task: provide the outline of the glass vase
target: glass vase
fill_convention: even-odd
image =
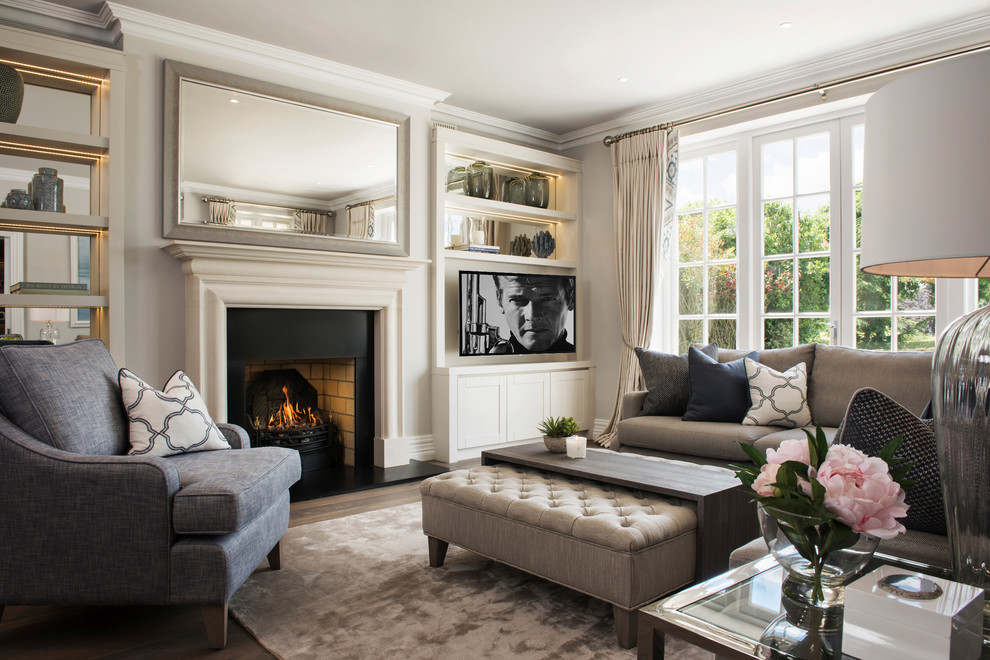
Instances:
[[[495,184],[494,171],[493,167],[486,162],[482,161],[476,161],[467,168],[465,191],[470,196],[488,199],[493,199],[495,195]]]
[[[33,176],[31,185],[34,210],[60,213],[64,212],[63,201],[63,180],[57,176],[57,169],[43,167]]]
[[[803,604],[824,609],[842,607],[844,585],[859,574],[872,558],[880,539],[862,533],[853,547],[832,551],[823,557],[814,543],[802,542],[800,547],[789,537],[780,521],[774,514],[774,510],[760,505],[759,510],[761,531],[771,553],[786,572],[782,585],[782,596]],[[788,518],[804,519],[811,524],[812,519],[787,513]],[[819,564],[820,570],[816,571],[815,563]]]

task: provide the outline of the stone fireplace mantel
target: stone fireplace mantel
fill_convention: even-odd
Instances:
[[[171,241],[162,249],[182,263],[185,280],[185,325],[186,371],[198,386],[210,410],[218,421],[226,421],[227,409],[227,307],[258,307],[375,310],[375,464],[382,468],[408,464],[409,447],[403,433],[402,409],[402,294],[408,273],[428,264],[429,260],[310,250],[188,241]]]

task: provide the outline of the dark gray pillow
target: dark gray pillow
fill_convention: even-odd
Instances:
[[[667,354],[638,347],[635,350],[648,393],[642,406],[641,415],[679,416],[685,414],[690,391],[688,359],[687,353],[680,355]],[[700,349],[702,353],[714,359],[718,354],[718,345],[712,343]]]
[[[933,420],[919,419],[909,410],[878,390],[871,388],[863,388],[855,392],[849,403],[845,416],[837,432],[835,442],[851,446],[871,456],[877,456],[884,445],[901,432],[905,436],[896,455],[915,462],[907,477],[916,481],[914,485],[906,494],[906,502],[909,506],[908,515],[899,521],[908,529],[946,535],[946,525],[933,425]]]
[[[700,421],[741,423],[751,406],[748,378],[744,363],[745,357],[756,361],[759,355],[754,351],[736,360],[725,363],[720,363],[692,346],[688,354],[690,391],[686,412],[681,418],[685,421]]]

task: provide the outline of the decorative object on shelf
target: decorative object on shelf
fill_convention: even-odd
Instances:
[[[0,63],[0,122],[16,123],[22,107],[24,92],[24,85],[22,75],[14,68],[6,64]]]
[[[555,247],[555,239],[547,229],[536,233],[532,241],[532,249],[534,254],[540,258],[546,258],[553,254]]]
[[[549,186],[550,180],[548,176],[543,174],[534,172],[529,175],[526,180],[525,193],[525,202],[527,205],[541,208],[547,208],[549,203]]]
[[[69,319],[69,308],[30,308],[28,312],[28,317],[30,321],[44,323],[39,334],[39,340],[48,341],[57,345],[60,337],[59,329],[53,323],[68,323]]]
[[[10,286],[10,294],[35,295],[86,295],[88,292],[88,285],[84,283],[48,282],[27,281],[15,283]]]
[[[63,199],[63,180],[57,176],[57,170],[53,168],[41,167],[33,177],[31,185],[33,204],[35,210],[60,213],[64,212]]]
[[[28,210],[33,209],[33,202],[31,197],[25,189],[11,189],[7,195],[3,204],[5,208]]]
[[[503,182],[502,189],[502,201],[515,204],[526,204],[526,195],[527,181],[519,177],[510,177]]]
[[[487,199],[493,199],[495,195],[495,184],[494,171],[491,165],[484,161],[476,161],[467,167],[466,190],[467,195]]]
[[[538,426],[538,430],[544,434],[544,444],[549,451],[555,453],[565,453],[567,446],[567,438],[574,435],[578,429],[577,423],[570,417],[555,417],[551,416],[544,419]]]
[[[466,182],[468,171],[466,167],[462,166],[456,166],[448,171],[446,178],[446,190],[448,193],[461,194],[466,194]]]
[[[986,231],[986,182],[978,173],[990,170],[990,128],[985,115],[987,93],[985,86],[972,84],[990,69],[990,54],[985,51],[922,67],[900,77],[878,90],[865,105],[866,153],[863,176],[871,188],[863,203],[861,264],[863,271],[886,276],[990,278],[990,232]],[[990,587],[990,528],[990,436],[986,433],[990,418],[990,370],[986,359],[990,351],[990,305],[954,320],[937,341],[932,372],[932,402],[937,453],[955,581],[985,589]],[[924,171],[924,183],[905,194],[904,182]],[[916,133],[919,126],[925,126],[924,141],[903,138]]]
[[[532,252],[532,241],[528,236],[521,234],[513,238],[510,244],[510,254],[516,256],[529,257]]]
[[[782,585],[782,593],[799,602],[825,609],[842,606],[843,585],[864,568],[872,556],[880,538],[891,539],[906,530],[896,519],[907,516],[904,486],[911,486],[905,477],[913,464],[895,456],[902,439],[899,435],[887,443],[875,459],[847,445],[830,445],[821,427],[816,424],[816,434],[806,430],[807,440],[785,440],[777,450],[768,449],[766,457],[754,447],[740,445],[753,464],[732,466],[741,482],[754,490],[759,509],[761,530],[770,551],[787,573]]]

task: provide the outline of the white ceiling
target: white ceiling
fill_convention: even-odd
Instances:
[[[214,29],[449,92],[448,105],[562,135],[681,98],[713,92],[733,84],[905,38],[990,15],[990,0],[621,0],[501,0],[495,3],[442,0],[281,0],[277,2],[247,2],[241,0],[116,0],[117,4]],[[96,12],[103,3],[92,0],[55,0],[56,4]],[[777,27],[784,21],[793,23],[789,30]]]

